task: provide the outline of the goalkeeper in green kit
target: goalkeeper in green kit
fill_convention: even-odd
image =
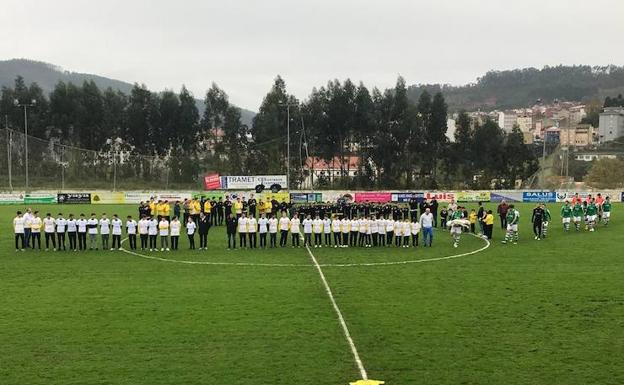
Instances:
[[[607,196],[604,201],[602,205],[602,212],[603,210],[602,219],[605,226],[609,226],[608,225],[610,219],[611,207],[611,202],[609,197]]]
[[[566,200],[564,204],[561,209],[561,214],[564,231],[568,232],[570,228],[571,218],[572,220],[573,212],[572,207],[571,207],[569,202]],[[576,225],[576,220],[575,223]],[[578,224],[577,227],[578,229]]]
[[[507,225],[506,233],[505,238],[501,243],[505,244],[513,240],[513,244],[517,244],[518,240],[518,226],[520,214],[515,208],[513,204],[508,206],[508,210],[506,215]]]

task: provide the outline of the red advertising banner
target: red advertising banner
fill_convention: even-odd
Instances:
[[[213,190],[220,189],[221,187],[220,177],[218,173],[214,173],[216,174],[209,174],[204,177],[204,189],[207,190]]]
[[[453,192],[425,192],[423,197],[429,201],[433,199],[436,199],[437,201],[448,202],[456,200],[456,194]]]
[[[390,202],[393,195],[389,192],[355,192],[355,202],[374,202],[378,203],[383,202]]]

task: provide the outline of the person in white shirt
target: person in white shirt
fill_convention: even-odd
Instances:
[[[13,221],[13,225],[15,237],[15,247],[16,251],[24,251],[25,247],[24,226],[24,218],[21,211],[17,211],[17,214]]]
[[[123,223],[119,218],[117,214],[114,214],[112,220],[110,221],[112,229],[112,244],[111,251],[115,249],[121,250],[121,238]]]
[[[403,232],[402,222],[398,219],[394,221],[394,225],[395,245],[397,247],[401,247],[402,240],[403,236],[402,232]]]
[[[149,251],[158,251],[157,245],[158,225],[158,221],[156,217],[152,217],[148,219],[148,225],[149,247]]]
[[[29,248],[30,246],[32,221],[34,217],[30,208],[27,208],[26,211],[23,216],[24,220],[24,238],[25,248]]]
[[[289,225],[291,234],[292,242],[292,247],[296,247],[294,246],[300,247],[300,220],[297,214],[294,214],[293,218],[290,220],[290,224]]]
[[[194,250],[195,248],[194,236],[196,227],[196,225],[192,217],[190,216],[189,215],[186,225],[187,234],[189,241],[189,249]]]
[[[52,243],[53,249],[55,252],[56,250],[55,225],[55,220],[52,218],[50,213],[47,213],[45,218],[43,220],[44,229],[45,237],[45,247],[46,245],[45,251],[49,250],[50,243]]]
[[[362,217],[359,221],[359,235],[358,244],[360,247],[364,246],[368,247],[367,241],[368,221],[367,217]]]
[[[378,246],[385,246],[386,232],[386,222],[385,218],[381,215],[380,214],[377,220],[378,230],[378,243],[377,241]]]
[[[350,221],[350,234],[349,245],[354,247],[358,245],[358,233],[359,235],[360,222],[359,218],[355,217]]]
[[[89,249],[92,250],[98,250],[97,241],[98,227],[98,221],[95,213],[91,213],[91,218],[87,221],[87,225],[89,237]]]
[[[138,228],[141,245],[141,250],[146,250],[148,247],[148,237],[149,237],[148,233],[149,221],[145,215],[142,215],[138,223]]]
[[[414,220],[410,225],[411,229],[412,241],[412,246],[416,248],[419,244],[419,240],[420,224],[419,222]]]
[[[287,244],[287,238],[290,225],[290,220],[288,217],[286,212],[282,212],[282,216],[279,220],[280,240],[280,247],[285,247]]]
[[[102,243],[102,250],[110,249],[109,248],[110,225],[110,221],[107,217],[105,213],[104,214],[103,212],[102,217],[99,221],[100,231]]]
[[[245,213],[243,212],[238,220],[239,243],[239,247],[242,249],[243,247],[247,248],[247,244],[248,220]]]
[[[249,241],[249,247],[253,249],[258,247],[257,246],[257,221],[254,215],[249,215],[247,219],[247,229]]]
[[[67,221],[60,212],[55,220],[55,229],[57,241],[57,249],[65,251],[66,247],[65,243]]]
[[[265,249],[267,245],[268,223],[269,221],[266,217],[266,215],[267,214],[263,213],[258,221],[258,229],[260,241],[260,248],[261,248]]]
[[[174,250],[178,250],[179,238],[181,227],[181,223],[176,215],[171,219],[170,225],[171,245],[171,249]]]
[[[161,243],[161,251],[169,251],[169,242],[168,244],[169,236],[169,222],[166,218],[165,216],[162,216],[160,221],[158,225],[159,232]]]
[[[389,217],[385,219],[386,245],[388,247],[392,246],[394,235],[394,220],[388,216]]]
[[[409,220],[409,217],[405,217],[404,221],[402,223],[403,244],[403,247],[407,247],[406,248],[410,247],[411,229],[411,224]]]
[[[322,238],[323,226],[323,222],[317,214],[315,218],[312,222],[312,224],[314,235],[314,246],[315,248],[320,247],[322,247]],[[304,229],[305,227],[305,220],[304,222]],[[305,240],[304,238],[304,242],[305,244]]]
[[[424,214],[421,215],[420,220],[421,230],[423,234],[423,246],[425,247],[429,246],[430,247],[432,246],[433,232],[433,216],[431,213],[429,208],[427,208]]]
[[[41,230],[43,225],[43,221],[39,216],[39,211],[34,211],[31,221],[31,245],[32,249],[35,249],[35,244],[39,250],[41,250]]]
[[[77,229],[78,243],[78,250],[83,251],[87,250],[87,239],[88,225],[88,221],[83,213],[81,213],[79,218],[76,222]]]
[[[311,242],[312,236],[313,220],[311,219],[311,215],[307,215],[305,219],[303,220],[302,225],[303,223],[304,242],[303,246],[306,247],[312,246]]]
[[[349,238],[351,222],[348,218],[344,217],[341,221],[341,230],[342,234],[341,235],[341,242],[342,240],[341,246],[347,248],[345,247],[349,247]]]
[[[77,222],[75,219],[73,214],[69,214],[68,218],[66,222],[67,235],[69,242],[69,249],[73,251],[77,251]]]
[[[329,218],[325,215],[323,219],[323,225],[324,241],[325,247],[331,247],[332,242],[331,240],[332,226],[332,222],[330,218]]]
[[[340,247],[342,246],[341,233],[341,222],[338,218],[336,214],[334,214],[331,220],[331,232],[333,233],[334,243],[334,248]]]
[[[268,224],[270,240],[270,247],[273,248],[277,247],[277,240],[278,222],[277,217],[276,219],[275,214],[271,214],[269,221],[268,219]]]
[[[371,218],[369,222],[369,231],[371,235],[372,246],[378,246],[378,244],[379,222],[375,216],[371,216]]]
[[[129,244],[130,250],[136,250],[137,246],[137,240],[136,236],[137,232],[137,222],[131,217],[133,216],[128,215],[126,221],[126,230],[128,237]]]

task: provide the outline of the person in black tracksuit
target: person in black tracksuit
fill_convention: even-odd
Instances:
[[[198,231],[200,243],[199,249],[207,250],[207,238],[209,230],[211,226],[211,221],[209,217],[203,213],[200,214],[198,225]]]
[[[542,237],[543,220],[545,215],[544,209],[539,205],[533,209],[531,222],[533,223],[533,229],[535,236],[535,240],[540,240]]]
[[[236,235],[238,224],[238,220],[236,216],[230,213],[226,220],[226,226],[228,242],[228,249],[232,248],[235,249],[236,247]]]

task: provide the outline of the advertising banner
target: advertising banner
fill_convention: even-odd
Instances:
[[[18,193],[1,193],[0,196],[0,205],[5,204],[23,204],[24,202],[24,194]]]
[[[44,193],[34,193],[30,194],[26,194],[24,198],[24,203],[27,204],[51,204],[56,203],[57,196],[52,194]]]
[[[267,192],[261,193],[256,195],[256,199],[259,200],[266,201],[267,199],[272,200],[274,199],[280,203],[284,201],[286,202],[290,202],[290,193],[285,191],[281,191],[277,193]]]
[[[403,193],[392,193],[391,196],[391,201],[394,202],[400,202],[398,203],[408,202],[413,198],[415,198],[419,204],[424,198],[424,193],[422,192],[405,192]]]
[[[623,202],[624,202],[624,192],[621,193],[620,201]]]
[[[456,193],[456,198],[457,202],[489,202],[491,198],[491,195],[489,191],[460,191]]]
[[[211,191],[209,192],[199,192],[191,194],[188,195],[190,196],[186,199],[194,198],[192,199],[210,199],[214,198],[215,200],[219,200],[220,197],[223,200],[225,200],[225,193],[221,191]],[[179,201],[183,201],[183,198],[182,200]]]
[[[57,193],[57,204],[91,204],[91,193]]]
[[[125,203],[128,203],[137,204],[141,202],[145,202],[149,201],[152,197],[156,198],[154,193],[146,192],[126,192],[124,198]]]
[[[512,202],[523,202],[523,195],[521,191],[497,191],[490,193],[490,202],[494,202],[499,203],[503,201],[504,199],[507,203]]]
[[[581,200],[585,200],[590,194],[595,198],[599,192],[603,198],[609,195],[605,192],[600,191],[592,192],[562,191],[557,191],[556,196],[557,202],[563,202],[566,200],[571,201],[575,196],[576,193]],[[615,196],[616,197],[611,196],[612,201],[616,201],[621,197]]]
[[[522,202],[557,202],[557,193],[550,191],[523,191],[523,197]]]
[[[379,203],[390,202],[392,197],[392,193],[388,192],[355,192],[355,202],[372,202]]]
[[[91,194],[91,204],[122,204],[126,203],[126,197],[125,193],[121,192],[97,192]]]
[[[454,192],[425,192],[424,194],[424,198],[430,201],[431,200],[435,199],[438,201],[445,202],[449,202],[456,199],[456,196]]]
[[[309,203],[322,202],[323,200],[322,201],[323,194],[321,193],[291,193],[290,196],[290,201],[293,203]]]
[[[204,177],[204,189],[207,190],[213,190],[220,189],[221,187],[221,181],[220,177],[218,173],[212,173],[214,174],[209,174],[205,176]]]
[[[286,189],[287,181],[286,175],[260,175],[256,176],[221,176],[221,188],[229,190],[240,190],[255,189],[256,186],[262,184],[268,189],[274,184],[279,184]]]
[[[170,202],[180,201],[181,202],[185,200],[183,199],[191,199],[192,195],[191,193],[181,192],[159,192],[155,193],[155,199],[164,201],[166,200]],[[211,196],[213,196],[216,194],[211,193],[207,193]]]

